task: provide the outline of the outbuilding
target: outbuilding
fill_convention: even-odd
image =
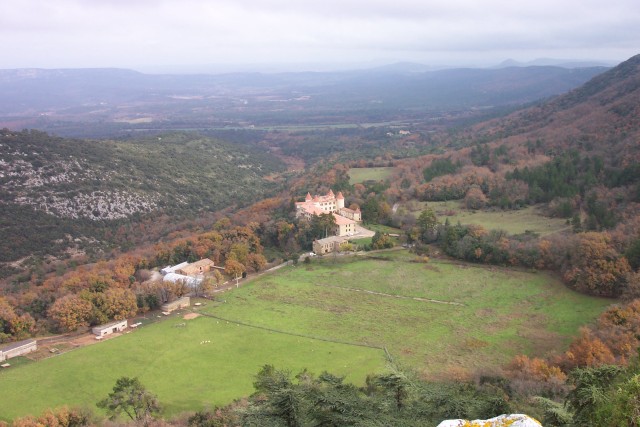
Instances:
[[[92,328],[92,332],[97,336],[100,337],[125,330],[128,326],[127,319],[123,320],[117,321],[97,326]]]
[[[9,345],[0,348],[0,363],[8,359],[26,354],[33,352],[37,350],[37,341],[34,339],[29,339],[9,344]]]
[[[166,274],[163,278],[163,282],[179,283],[183,283],[188,286],[193,288],[201,283],[203,279],[202,277],[193,277],[180,274],[173,272]]]
[[[176,273],[185,275],[186,276],[193,276],[210,272],[211,268],[215,267],[215,263],[211,260],[206,258],[200,260],[193,263],[187,265],[175,270]]]
[[[190,297],[186,296],[184,296],[174,301],[166,303],[161,306],[161,310],[164,312],[171,312],[178,309],[190,307]]]
[[[316,240],[312,243],[312,247],[315,254],[321,255],[332,252],[337,251],[340,245],[345,239],[341,238],[337,236],[332,236],[322,239]]]
[[[160,271],[162,275],[166,275],[170,273],[173,273],[180,269],[190,264],[186,261],[179,264],[172,266],[168,266],[164,268]]]

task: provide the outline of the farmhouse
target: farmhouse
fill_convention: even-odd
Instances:
[[[33,352],[37,350],[37,343],[35,339],[27,340],[16,342],[0,348],[0,362],[3,362],[8,359],[26,354]]]
[[[359,208],[354,210],[344,207],[344,197],[341,191],[336,196],[331,189],[327,194],[323,196],[316,195],[312,197],[310,193],[307,194],[304,202],[296,202],[296,217],[302,217],[310,219],[314,216],[330,213],[333,214],[336,221],[336,226],[333,231],[335,235],[340,236],[354,235],[357,231],[357,223],[362,220],[361,212]]]
[[[215,265],[213,261],[207,258],[205,258],[195,262],[179,268],[175,270],[176,273],[181,274],[188,276],[192,276],[205,273],[210,271]]]
[[[97,326],[92,328],[92,333],[99,337],[101,337],[125,330],[128,326],[127,319],[123,320],[120,320]]]
[[[332,252],[336,251],[340,245],[344,240],[337,236],[331,236],[323,239],[315,240],[312,245],[313,250],[315,254],[321,255]]]
[[[190,306],[190,297],[184,296],[174,301],[166,303],[161,306],[161,310],[164,312],[171,312],[178,309],[182,308],[186,308]]]

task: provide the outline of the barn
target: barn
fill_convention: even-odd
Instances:
[[[35,339],[27,340],[16,342],[0,348],[0,363],[8,359],[26,354],[33,352],[37,350],[37,343]]]
[[[117,321],[97,326],[92,328],[92,333],[99,337],[100,337],[125,330],[128,326],[127,319],[123,320]]]
[[[185,275],[186,276],[193,276],[206,273],[211,270],[211,268],[215,266],[215,264],[211,259],[205,258],[200,260],[182,267],[175,269],[176,273]]]

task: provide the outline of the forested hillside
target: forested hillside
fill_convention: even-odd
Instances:
[[[33,254],[46,254],[65,249],[82,239],[89,246],[93,243],[109,246],[120,227],[138,224],[163,216],[177,220],[234,206],[241,206],[256,201],[276,188],[276,184],[264,177],[283,169],[283,164],[276,158],[264,153],[227,144],[217,140],[188,134],[169,134],[147,138],[115,141],[64,139],[36,131],[13,132],[5,129],[0,136],[0,178],[2,222],[0,241],[0,261],[11,261]],[[145,234],[144,228],[137,233]]]

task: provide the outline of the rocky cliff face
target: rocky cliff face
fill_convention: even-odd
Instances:
[[[110,178],[115,174],[106,168],[91,164],[85,159],[70,156],[66,158],[41,151],[28,151],[17,149],[6,143],[0,145],[0,190],[4,202],[11,201],[20,205],[25,205],[58,217],[75,219],[108,220],[125,218],[137,213],[147,213],[157,208],[160,195],[139,193],[125,189],[92,191],[87,191],[90,186],[102,187],[108,186]],[[5,139],[11,136],[5,135]]]

